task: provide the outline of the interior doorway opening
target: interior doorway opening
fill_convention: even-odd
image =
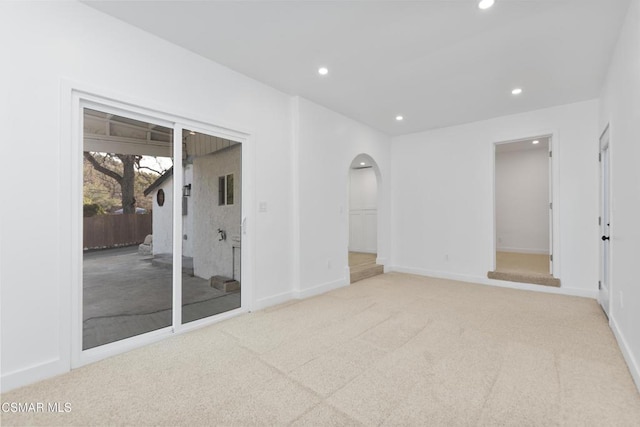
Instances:
[[[553,286],[560,286],[559,280],[553,277],[553,242],[552,137],[548,135],[495,144],[495,269],[489,273],[489,277],[495,279]]]
[[[348,246],[349,254],[350,284],[383,273],[383,266],[376,263],[378,248],[378,204],[379,170],[377,164],[369,155],[359,154],[352,162],[349,169],[349,242]]]

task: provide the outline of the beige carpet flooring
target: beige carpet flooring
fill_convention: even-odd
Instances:
[[[300,425],[330,426],[335,425],[478,425],[549,426],[554,425],[637,426],[640,419],[640,398],[604,316],[595,300],[491,287],[394,273],[377,276],[314,298],[292,302],[236,318],[80,368],[61,376],[4,394],[2,402],[70,402],[70,413],[2,414],[2,425],[258,425],[263,426]]]

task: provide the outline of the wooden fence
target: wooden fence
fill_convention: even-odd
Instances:
[[[101,215],[84,218],[83,245],[85,249],[89,249],[108,248],[138,244],[142,243],[147,235],[152,233],[152,214],[123,214],[121,215]]]

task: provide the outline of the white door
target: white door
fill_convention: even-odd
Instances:
[[[601,211],[599,220],[601,233],[600,248],[600,259],[599,302],[608,317],[610,310],[610,285],[609,281],[610,267],[610,198],[609,183],[610,173],[609,128],[607,127],[600,140],[600,152],[599,156],[600,164],[600,209]]]

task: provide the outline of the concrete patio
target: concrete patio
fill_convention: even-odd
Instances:
[[[172,270],[163,266],[157,266],[152,263],[153,257],[149,255],[139,255],[136,247],[126,247],[84,253],[83,274],[83,349],[87,349],[137,335],[170,326],[172,317]],[[209,281],[183,273],[182,308],[182,319],[183,323],[207,317],[240,307],[240,292],[223,292],[210,286]]]

